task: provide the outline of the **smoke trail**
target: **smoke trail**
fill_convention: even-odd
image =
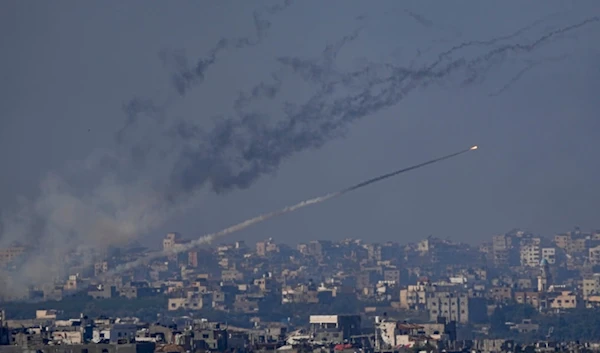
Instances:
[[[216,64],[218,55],[232,49],[237,50],[260,45],[266,39],[268,31],[271,27],[271,21],[264,19],[265,15],[273,16],[287,9],[293,4],[293,0],[285,0],[281,3],[273,5],[261,10],[253,11],[255,37],[222,38],[209,50],[206,56],[196,60],[195,64],[191,65],[184,50],[162,50],[157,54],[164,66],[173,72],[171,76],[172,87],[179,96],[184,96],[195,86],[204,82],[206,74],[210,68]],[[171,105],[174,100],[174,96],[168,96],[163,103],[159,104],[148,99],[134,98],[124,105],[123,109],[127,116],[126,124],[117,135],[117,141],[123,144],[125,132],[134,125],[140,116],[159,118],[164,118],[164,110]]]
[[[122,150],[95,155],[61,175],[52,174],[44,180],[39,197],[23,204],[15,215],[5,222],[0,247],[8,246],[15,240],[34,246],[33,252],[12,277],[13,283],[0,291],[14,290],[24,294],[28,285],[52,284],[53,279],[66,276],[65,265],[80,258],[81,266],[85,267],[103,256],[92,250],[124,244],[154,229],[166,220],[189,207],[205,185],[217,193],[247,187],[262,175],[275,172],[282,161],[301,151],[319,148],[330,140],[344,135],[345,130],[352,122],[397,104],[417,88],[426,87],[462,73],[466,85],[486,76],[490,69],[500,65],[508,52],[520,54],[531,52],[566,33],[598,20],[593,18],[582,23],[553,31],[532,42],[499,45],[499,38],[487,43],[467,43],[440,54],[437,61],[420,68],[404,67],[399,65],[368,63],[355,70],[341,71],[334,65],[342,49],[359,38],[360,29],[326,47],[318,61],[283,56],[279,61],[281,66],[271,81],[260,83],[257,88],[241,95],[235,104],[234,115],[218,120],[214,128],[206,130],[193,123],[169,119],[169,105],[146,99],[135,99],[127,105],[128,119],[120,140]],[[275,121],[250,110],[251,104],[277,97],[290,72],[299,74],[306,81],[315,85],[314,94],[304,101],[296,104],[285,102],[281,118]],[[474,57],[450,58],[469,46],[490,48]],[[201,82],[199,72],[194,70],[191,83]],[[145,124],[136,124],[141,116],[146,116]]]
[[[255,32],[255,38],[245,37],[230,39],[223,38],[209,51],[207,56],[198,60],[193,67],[189,65],[187,60],[182,52],[177,51],[170,53],[166,51],[162,51],[160,55],[166,66],[172,63],[176,72],[172,76],[173,86],[180,95],[185,95],[193,85],[204,81],[207,70],[216,63],[217,57],[219,54],[228,49],[242,49],[247,47],[259,45],[266,37],[267,33],[271,26],[271,23],[263,17],[265,12],[270,15],[274,15],[286,9],[292,5],[292,0],[286,0],[281,4],[277,4],[268,8],[263,11],[255,11],[253,15]]]
[[[515,83],[520,79],[528,72],[539,66],[545,63],[565,60],[567,57],[567,55],[563,55],[558,57],[553,57],[540,60],[536,60],[527,62],[526,66],[514,75],[506,84],[496,91],[489,94],[490,97],[492,97],[500,95],[506,91]]]
[[[222,192],[235,188],[246,188],[262,175],[274,172],[281,162],[295,153],[309,149],[317,149],[331,139],[343,136],[346,127],[355,121],[397,104],[416,89],[440,82],[460,73],[464,73],[461,79],[464,85],[472,84],[478,79],[484,78],[489,71],[503,62],[507,53],[528,53],[549,42],[559,35],[574,30],[597,20],[593,17],[578,24],[558,29],[544,35],[530,43],[501,45],[470,59],[463,57],[443,63],[448,55],[459,49],[446,51],[433,63],[422,68],[412,68],[387,64],[369,64],[355,71],[341,72],[334,67],[331,59],[336,57],[342,45],[328,46],[319,61],[285,57],[279,59],[280,63],[310,83],[315,84],[315,93],[301,105],[285,104],[283,114],[284,118],[270,124],[264,123],[265,119],[250,111],[238,112],[237,116],[221,119],[215,130],[204,132],[198,127],[188,123],[183,130],[199,131],[192,135],[180,135],[179,139],[191,141],[178,157],[171,178],[171,185],[175,193],[184,194],[208,183],[217,192]],[[208,147],[195,144],[199,136],[210,142]],[[357,36],[358,30],[338,43],[346,43]],[[222,164],[229,158],[235,159],[235,164]],[[499,39],[486,42],[496,43]],[[479,45],[478,43],[458,46]]]
[[[421,168],[425,166],[446,160],[476,149],[477,145],[473,147],[457,152],[385,174],[356,184],[335,192],[302,201],[294,205],[285,207],[281,209],[254,217],[229,227],[217,232],[205,235],[187,244],[181,245],[170,251],[157,252],[149,256],[121,265],[99,278],[104,278],[116,275],[142,265],[153,259],[188,251],[200,245],[212,242],[216,239],[242,230],[254,225],[284,214],[293,212],[305,207],[317,204],[343,195],[367,186],[406,172]]]

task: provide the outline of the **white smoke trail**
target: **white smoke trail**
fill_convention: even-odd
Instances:
[[[106,273],[99,278],[110,277],[135,268],[155,259],[188,251],[198,246],[212,242],[214,239],[222,237],[244,229],[253,225],[284,214],[289,213],[308,206],[317,204],[353,191],[371,184],[384,180],[402,173],[417,169],[440,161],[454,157],[472,150],[476,150],[478,146],[474,146],[467,149],[411,166],[372,178],[336,192],[302,201],[294,205],[257,216],[234,225],[217,232],[205,235],[196,240],[186,244],[182,244],[168,251],[159,251],[137,260],[117,266],[114,270]]]
[[[323,202],[332,198],[340,196],[345,192],[340,191],[317,197],[297,203],[297,204],[257,216],[234,225],[217,232],[205,235],[189,243],[179,245],[169,251],[160,251],[149,255],[143,258],[124,264],[118,266],[112,271],[105,273],[101,278],[113,276],[140,266],[151,260],[187,251],[204,244],[212,242],[213,240],[247,228],[253,225],[284,214],[289,213],[308,206]]]

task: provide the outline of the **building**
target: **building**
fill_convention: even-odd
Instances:
[[[596,273],[598,274],[594,274],[591,278],[587,278],[583,279],[582,284],[582,290],[583,298],[587,300],[588,298],[592,296],[596,296],[600,294],[600,273]]]
[[[515,301],[519,304],[525,304],[533,306],[535,308],[540,308],[542,305],[543,300],[543,296],[541,293],[537,292],[533,292],[527,291],[529,292],[516,292],[514,296],[515,297]]]
[[[520,260],[521,266],[528,267],[535,267],[539,264],[542,253],[541,248],[541,238],[528,238],[521,241],[520,252]]]
[[[104,262],[99,262],[94,264],[94,276],[97,277],[104,273],[108,272],[109,268],[109,265],[107,261],[102,261]]]
[[[600,245],[598,245],[598,246],[590,248],[588,252],[589,256],[589,260],[590,264],[595,265],[599,265],[600,263]]]
[[[308,304],[312,304],[319,303],[320,299],[319,297],[320,293],[314,284],[310,283],[308,285],[300,284],[294,287],[290,286],[285,286],[282,290],[282,304],[301,303]]]
[[[405,289],[400,290],[400,308],[404,309],[417,310],[425,309],[427,302],[426,297],[427,293],[435,290],[434,286],[428,282],[417,282],[417,285],[410,285]]]
[[[556,235],[554,238],[554,242],[557,247],[563,249],[567,254],[571,255],[585,252],[588,247],[589,241],[584,234],[577,230],[576,231],[563,234]]]
[[[439,320],[435,323],[421,324],[412,324],[404,322],[393,321],[376,317],[375,328],[375,347],[376,351],[395,351],[398,347],[410,348],[419,346],[423,343],[423,337],[428,341],[437,341],[448,340],[452,341],[456,340],[456,323],[452,322],[446,323],[446,320]]]
[[[0,249],[0,267],[2,267],[8,264],[20,256],[24,253],[25,249],[24,247],[8,247],[10,248]]]
[[[509,287],[493,287],[495,288],[491,288],[488,297],[497,303],[504,303],[512,301],[513,297],[513,293],[511,288]]]
[[[549,304],[550,308],[555,309],[573,309],[578,308],[579,302],[575,293],[568,291],[563,291],[557,296],[549,300]]]
[[[383,280],[386,282],[391,283],[393,282],[396,286],[400,284],[400,280],[401,274],[399,269],[387,269],[383,271]]]
[[[196,251],[192,251],[188,252],[188,266],[192,268],[197,268],[198,266],[198,252]]]
[[[181,234],[180,234],[176,232],[172,232],[167,234],[167,235],[163,240],[163,251],[167,252],[171,251],[175,249],[177,244],[181,244],[182,243],[182,239]]]
[[[487,318],[487,312],[486,299],[478,297],[470,297],[468,293],[462,292],[439,291],[427,293],[426,304],[431,321],[435,322],[442,318],[449,321],[453,321],[465,324],[470,322],[473,323],[479,323],[484,322]]]
[[[311,333],[315,336],[315,341],[339,343],[343,342],[345,340],[349,340],[352,336],[361,334],[361,319],[360,315],[311,315],[309,319]]]
[[[492,254],[493,262],[496,267],[502,267],[513,266],[519,263],[519,252],[513,251],[514,246],[513,241],[513,237],[506,235],[497,235],[493,236],[492,243]]]
[[[271,240],[273,239],[268,239],[268,240],[256,243],[256,251],[257,255],[262,257],[267,255],[267,253],[275,252],[279,252],[279,247]]]
[[[552,265],[556,264],[556,249],[554,248],[542,248],[541,251],[541,259],[545,259],[548,263],[548,264]]]
[[[57,318],[58,311],[56,310],[36,310],[36,320],[56,320]]]
[[[175,311],[180,309],[191,310],[201,310],[204,305],[204,295],[205,294],[191,291],[190,290],[185,297],[169,298],[168,303],[168,311]]]
[[[129,342],[135,339],[137,332],[137,326],[134,324],[110,323],[107,327],[99,327],[94,329],[92,337],[92,341],[97,343],[101,342],[112,343],[117,343],[124,340]]]

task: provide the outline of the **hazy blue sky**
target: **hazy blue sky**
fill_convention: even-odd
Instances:
[[[276,219],[233,236],[230,240],[273,237],[276,241],[295,242],[305,239],[363,238],[375,241],[413,241],[431,235],[473,243],[518,226],[544,235],[570,230],[575,224],[585,229],[600,228],[598,213],[600,160],[597,138],[600,128],[600,22],[595,22],[554,40],[529,53],[510,54],[502,65],[493,65],[483,81],[475,85],[462,86],[457,79],[411,91],[399,104],[369,115],[349,126],[345,138],[335,139],[318,150],[307,150],[287,158],[275,174],[266,176],[247,189],[217,195],[207,190],[198,196],[198,205],[139,236],[156,238],[173,229],[191,237],[214,231],[249,217],[352,184],[366,178],[479,144],[481,150],[395,178],[321,205]],[[230,114],[238,92],[270,79],[272,73],[281,69],[276,57],[319,58],[325,47],[363,25],[363,32],[339,52],[337,59],[340,70],[379,61],[408,66],[420,50],[422,54],[414,64],[425,65],[450,47],[471,40],[484,40],[509,34],[551,14],[557,14],[528,32],[503,43],[528,43],[552,30],[600,15],[598,1],[455,1],[451,2],[355,1],[298,1],[276,15],[263,14],[272,24],[261,44],[220,52],[202,84],[194,87],[185,97],[176,97],[170,78],[173,69],[164,65],[157,53],[166,50],[183,50],[190,63],[205,56],[221,38],[256,37],[252,12],[279,2],[269,1],[170,2],[126,1],[7,1],[0,2],[0,208],[5,214],[15,209],[19,196],[35,197],[47,172],[60,172],[99,149],[115,149],[115,135],[127,121],[121,106],[135,96],[160,100],[174,96],[166,117],[210,122],[218,114]],[[287,96],[263,101],[261,109],[281,107],[285,100],[301,100],[315,88],[285,69],[281,75]],[[494,95],[531,62],[543,61],[498,95]],[[144,173],[160,172],[171,166],[157,158]],[[454,54],[474,56],[487,52],[492,47],[476,47]]]

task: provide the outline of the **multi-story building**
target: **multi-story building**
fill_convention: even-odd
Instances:
[[[193,250],[188,252],[188,266],[192,268],[197,268],[199,264],[198,259],[198,251]]]
[[[512,237],[508,235],[497,235],[493,236],[492,245],[492,252],[494,265],[498,267],[506,267],[515,265],[515,262],[518,262],[518,252],[517,255],[517,261],[515,261],[514,256],[515,252],[513,250],[514,246]]]
[[[24,247],[8,247],[10,248],[0,249],[0,267],[2,267],[8,264],[20,256],[24,253],[25,249]]]
[[[400,281],[400,278],[401,274],[399,269],[385,269],[383,272],[383,280],[387,282],[392,283],[392,281],[395,285],[399,285]]]
[[[540,262],[541,252],[541,238],[529,238],[527,239],[523,239],[520,246],[520,260],[521,266],[528,267],[534,267],[538,266]]]
[[[591,278],[587,278],[583,279],[582,284],[582,289],[583,299],[587,300],[589,297],[594,296],[600,295],[600,273],[596,273],[598,274],[594,274]]]
[[[267,253],[279,251],[279,247],[271,240],[273,239],[268,239],[268,240],[256,243],[256,254],[259,256],[266,256]]]
[[[531,292],[527,291],[529,292],[516,292],[514,296],[515,300],[518,304],[527,304],[532,306],[536,308],[540,308],[542,305],[544,299],[543,294],[544,293],[535,292]]]
[[[109,265],[107,261],[101,261],[103,262],[98,262],[94,264],[94,276],[97,277],[104,273],[108,272],[109,268]]]
[[[595,265],[599,265],[600,263],[600,245],[589,249],[588,254],[589,257],[588,257],[590,264]]]
[[[488,298],[492,299],[494,302],[501,303],[510,302],[513,298],[513,293],[511,288],[506,286],[504,287],[495,287],[490,289],[488,296]]]
[[[557,247],[563,249],[566,253],[571,255],[586,252],[589,246],[590,238],[578,231],[563,234],[559,234],[554,237],[554,242]]]
[[[487,320],[487,308],[485,298],[469,296],[469,293],[465,292],[436,291],[427,293],[426,300],[426,305],[431,321],[436,321],[440,318],[465,324],[470,322],[479,323]]]
[[[545,247],[541,249],[541,259],[545,259],[548,263],[548,264],[552,265],[556,264],[556,249],[552,247]]]
[[[571,238],[571,235],[566,233],[562,233],[564,234],[559,234],[554,236],[554,242],[556,246],[557,247],[561,249],[566,250]]]
[[[167,234],[167,235],[163,241],[163,251],[167,252],[174,249],[177,244],[181,243],[182,239],[180,234],[175,232],[172,232]]]
[[[418,310],[425,309],[427,304],[427,293],[435,291],[435,287],[429,282],[417,282],[417,285],[410,285],[405,289],[400,290],[400,307],[404,309]]]

